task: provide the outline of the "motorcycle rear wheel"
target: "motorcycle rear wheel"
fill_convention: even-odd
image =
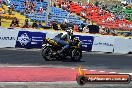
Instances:
[[[79,49],[74,49],[73,48],[71,57],[72,61],[77,62],[81,60],[82,56],[82,51]]]

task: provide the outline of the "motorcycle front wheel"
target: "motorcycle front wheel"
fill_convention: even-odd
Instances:
[[[51,61],[55,59],[52,57],[52,55],[53,51],[51,47],[46,47],[46,48],[42,50],[42,54],[43,58],[47,61]]]

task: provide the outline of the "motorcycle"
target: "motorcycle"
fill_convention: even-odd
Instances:
[[[73,42],[70,43],[70,48],[66,49],[64,52],[63,51],[61,55],[55,54],[53,53],[55,53],[59,50],[60,51],[61,50],[63,46],[60,44],[59,44],[52,39],[48,38],[46,38],[45,37],[44,42],[42,46],[42,54],[43,58],[47,61],[60,60],[65,60],[69,58],[73,61],[76,62],[80,61],[82,57],[82,50],[80,48],[81,45],[80,40],[75,37],[73,38]],[[60,38],[63,34],[64,33],[61,33],[57,35],[61,35]]]

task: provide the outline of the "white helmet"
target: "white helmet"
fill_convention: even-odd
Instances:
[[[72,34],[73,34],[73,30],[72,27],[68,27],[66,30],[67,33]]]

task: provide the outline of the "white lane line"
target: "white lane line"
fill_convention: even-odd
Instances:
[[[104,71],[98,71],[101,72],[106,72]]]
[[[47,66],[0,66],[1,67],[26,67],[24,68],[29,67],[37,67],[35,68],[39,67],[52,68],[57,68],[59,67]],[[61,68],[65,68],[67,67],[63,67]]]
[[[97,71],[95,70],[88,70],[91,71]]]
[[[84,70],[89,70],[87,69],[81,69]]]
[[[100,54],[113,55],[119,55],[132,56],[132,54],[124,54],[116,53],[112,53],[108,54],[104,52],[93,52],[81,51],[84,52],[88,54]],[[31,49],[21,48],[0,48],[0,49],[7,50],[17,50],[30,51],[41,51],[41,49],[34,49],[36,48]]]
[[[111,73],[118,73],[116,72],[108,72]]]
[[[0,82],[0,85],[8,85],[6,84],[11,85],[15,85],[13,84],[20,85],[25,84],[28,85],[32,85],[30,84],[34,85],[47,84],[67,84],[72,83],[76,84],[78,82],[74,81],[58,81],[54,82]]]
[[[125,55],[128,56],[132,56],[132,54],[127,54],[129,55]]]
[[[74,69],[76,68],[72,68],[70,69]]]
[[[42,49],[32,49],[20,48],[5,48],[2,50],[16,50],[29,51],[40,51]]]
[[[40,51],[42,49],[23,49],[21,50],[28,51]],[[20,50],[22,49],[18,49],[16,50]]]
[[[127,74],[132,75],[132,73],[118,73],[121,74]]]

